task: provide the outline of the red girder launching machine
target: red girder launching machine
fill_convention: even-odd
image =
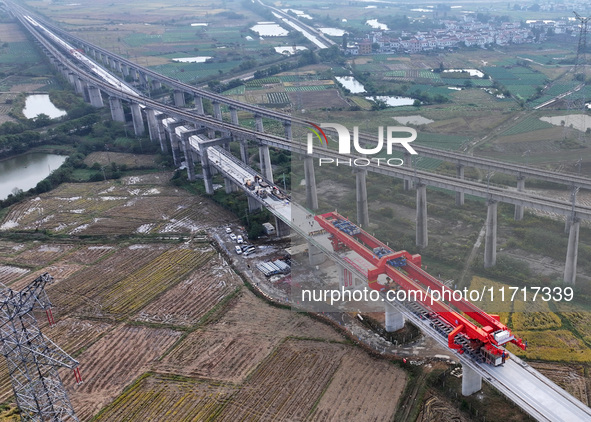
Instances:
[[[315,220],[331,235],[331,241],[335,251],[347,248],[355,252],[369,264],[367,271],[368,285],[375,290],[384,290],[389,287],[377,282],[378,275],[384,274],[405,291],[421,291],[417,296],[417,302],[434,318],[442,322],[449,328],[448,343],[450,348],[464,350],[464,346],[455,342],[457,335],[464,337],[472,350],[482,350],[482,354],[506,358],[506,352],[501,346],[510,342],[525,350],[526,346],[522,340],[513,336],[508,327],[501,323],[498,316],[488,314],[477,307],[462,296],[461,300],[454,300],[452,293],[453,291],[421,268],[421,255],[412,255],[405,251],[394,251],[382,242],[364,231],[336,212],[332,212],[315,216]],[[433,291],[438,291],[441,297],[446,297],[447,302],[430,300]]]

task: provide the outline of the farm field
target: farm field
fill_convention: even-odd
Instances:
[[[35,227],[47,224],[51,215],[72,227],[83,223],[86,213],[72,212],[78,209],[92,209],[92,219],[111,219],[114,225],[147,224],[151,230],[133,231],[132,236],[113,241],[110,232],[89,225],[90,240],[67,231],[57,240],[15,242],[0,239],[0,280],[19,290],[41,273],[49,272],[55,279],[46,289],[54,307],[55,326],[49,327],[42,312],[38,317],[44,333],[79,361],[84,384],[75,385],[71,370],[59,370],[80,421],[178,420],[182,417],[198,419],[212,417],[230,421],[259,415],[270,420],[301,420],[308,417],[318,420],[352,414],[351,402],[363,388],[368,398],[354,403],[370,415],[383,415],[391,420],[406,379],[404,372],[386,361],[377,361],[351,345],[329,326],[302,314],[269,306],[242,286],[242,282],[223,256],[205,240],[165,241],[150,234],[176,229],[178,234],[189,234],[190,230],[181,222],[188,222],[204,229],[231,222],[225,212],[205,198],[192,196],[167,184],[168,173],[129,177],[121,181],[63,185],[53,191],[12,207],[3,220],[3,234],[15,235],[15,230],[34,232]],[[0,362],[0,403],[11,404],[11,388],[5,364]],[[354,371],[356,382],[343,382],[350,370]],[[372,379],[382,387],[381,393],[373,392]],[[321,403],[318,413],[311,414],[316,402]],[[326,407],[329,402],[337,404],[333,410]],[[275,395],[279,385],[283,393]],[[99,198],[95,205],[90,198]]]
[[[124,178],[119,181],[110,181],[92,184],[88,183],[64,184],[50,192],[20,203],[13,207],[0,224],[0,232],[15,228],[26,230],[48,230],[54,233],[82,235],[167,233],[187,233],[206,229],[216,222],[218,217],[232,219],[231,215],[223,210],[210,211],[208,206],[198,207],[197,198],[186,195],[178,189],[162,189],[163,184],[170,178],[170,173],[157,173],[144,176],[133,176]],[[30,257],[36,260],[52,259],[48,252],[38,256],[32,253]],[[43,265],[44,262],[32,262],[28,266]]]
[[[61,371],[62,379],[68,390],[71,402],[81,420],[87,420],[96,413],[127,385],[147,370],[152,363],[179,337],[182,333],[168,329],[156,329],[123,325],[109,333],[78,356],[83,373],[84,383],[76,386],[73,375],[68,371]]]
[[[389,397],[400,395],[401,386],[405,384],[405,375],[393,369],[388,363],[369,360],[362,352],[349,352],[342,358],[341,363],[330,383],[329,387],[311,416],[310,420],[319,421],[350,420],[358,418],[375,421],[389,421],[387,415],[396,411],[396,405]],[[365,390],[371,388],[374,394],[360,396],[355,389]],[[356,409],[343,404],[356,402]]]
[[[110,165],[114,162],[118,165],[125,165],[129,169],[153,166],[155,157],[156,156],[144,154],[134,154],[110,152],[94,152],[89,154],[84,161],[86,165],[90,167],[95,163],[97,163],[102,166]]]
[[[323,339],[342,342],[342,337],[324,325],[314,322],[308,318],[290,311],[271,308],[259,309],[260,299],[245,291],[229,304],[227,312],[222,318],[201,330],[194,331],[168,355],[163,360],[158,370],[170,373],[179,373],[186,376],[200,376],[212,379],[234,382],[241,382],[246,375],[264,359],[282,339],[291,336]],[[200,351],[205,352],[192,359]],[[257,312],[250,312],[254,308]]]
[[[98,416],[95,420],[106,422],[120,420],[143,422],[149,420],[156,420],[164,422],[175,422],[181,420],[211,420],[236,390],[234,386],[191,379],[186,379],[158,374],[146,374],[133,384],[129,389],[102,412]]]
[[[193,273],[186,277],[181,282],[144,308],[134,317],[138,321],[167,324],[178,326],[191,326],[197,324],[203,316],[239,286],[241,282],[238,277],[227,265],[226,261],[218,255],[206,254],[210,258]]]
[[[243,419],[266,420],[303,420],[311,410],[317,398],[333,376],[346,350],[346,346],[339,344],[330,344],[301,340],[289,340],[284,343],[261,365],[257,369],[232,400],[224,407],[217,419],[223,421],[234,421]],[[263,401],[266,406],[259,406]]]

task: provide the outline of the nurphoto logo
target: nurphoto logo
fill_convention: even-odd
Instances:
[[[356,158],[350,157],[346,158],[338,157],[319,157],[319,165],[328,164],[353,166],[358,167],[365,167],[371,164],[386,165],[395,167],[404,165],[403,159],[394,157],[366,157],[369,156],[379,154],[383,151],[384,143],[386,144],[386,153],[388,156],[392,154],[393,144],[398,144],[404,148],[406,153],[413,155],[417,155],[417,153],[410,144],[417,138],[417,131],[413,128],[398,126],[388,126],[385,131],[386,135],[384,137],[384,126],[378,127],[378,140],[376,146],[371,148],[366,148],[361,145],[359,141],[359,130],[358,126],[353,126],[353,149],[359,154],[365,156]],[[335,123],[321,123],[320,126],[307,121],[311,126],[311,130],[319,140],[321,145],[325,145],[328,149],[328,139],[323,129],[333,129],[338,134],[338,155],[351,154],[351,135],[349,130],[343,125]],[[307,143],[307,154],[314,154],[313,139],[313,134],[308,132]],[[402,133],[409,133],[410,136],[403,137],[393,136]]]

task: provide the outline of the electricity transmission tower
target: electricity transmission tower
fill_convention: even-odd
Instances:
[[[0,283],[0,351],[6,360],[17,404],[20,410],[23,421],[57,422],[78,420],[58,373],[58,368],[65,367],[73,370],[77,383],[82,381],[77,367],[79,363],[67,354],[49,339],[43,335],[33,314],[33,310],[44,310],[51,326],[54,322],[51,310],[51,306],[44,287],[54,279],[46,273],[37,278],[18,293]]]
[[[569,112],[565,117],[564,138],[566,139],[568,132],[573,132],[569,128],[571,125],[569,121],[571,118],[576,120],[583,119],[581,122],[572,121],[575,126],[580,125],[584,126],[586,122],[585,114],[587,87],[586,83],[587,51],[587,40],[588,24],[590,17],[583,17],[575,11],[573,12],[580,23],[580,27],[576,55],[574,65],[572,71],[572,81],[570,89],[570,94],[565,98],[568,111],[583,113],[580,115],[571,115]],[[585,141],[584,128],[579,126],[578,137],[580,141]]]
[[[587,41],[588,23],[590,17],[583,17],[575,11],[573,11],[577,19],[581,23],[578,42],[577,53],[575,62],[574,73],[576,79],[578,73],[582,70],[584,76],[585,76],[586,60]]]

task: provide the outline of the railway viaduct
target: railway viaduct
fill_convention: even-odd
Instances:
[[[260,208],[265,202],[247,191],[242,182],[229,168],[255,173],[248,165],[247,147],[249,142],[258,145],[262,178],[273,181],[269,147],[281,148],[304,157],[306,188],[306,208],[295,203],[281,207],[269,207],[281,223],[279,231],[291,227],[308,239],[311,264],[323,253],[329,254],[342,269],[347,268],[361,278],[363,274],[333,254],[316,239],[297,227],[296,221],[318,207],[313,160],[317,158],[352,160],[360,157],[319,148],[309,155],[305,145],[292,140],[292,124],[309,125],[287,115],[231,100],[181,84],[85,43],[86,50],[114,72],[131,76],[141,84],[156,89],[164,83],[174,89],[174,106],[155,101],[129,87],[104,69],[88,63],[74,62],[72,58],[82,53],[57,47],[53,40],[23,17],[16,6],[10,5],[22,24],[34,35],[51,62],[87,101],[96,107],[104,107],[104,98],[108,98],[112,119],[124,122],[123,102],[129,103],[135,135],[143,136],[147,130],[151,141],[159,143],[162,151],[171,153],[177,166],[184,158],[190,180],[196,180],[195,161],[201,163],[206,192],[213,193],[212,175],[215,170],[223,174],[228,192],[239,186],[247,192],[250,210]],[[496,212],[498,201],[516,205],[516,218],[522,218],[524,206],[571,217],[565,281],[573,284],[576,276],[576,254],[580,219],[591,219],[591,209],[582,206],[531,195],[519,189],[515,191],[488,186],[463,179],[463,167],[468,165],[516,175],[522,188],[524,176],[557,182],[564,181],[551,173],[529,168],[518,168],[488,160],[417,147],[418,153],[458,163],[458,177],[443,176],[406,167],[369,166],[356,174],[358,221],[361,226],[369,223],[365,179],[367,171],[403,179],[409,189],[413,183],[417,191],[417,246],[427,246],[427,230],[426,185],[456,191],[456,199],[461,205],[465,193],[486,199],[488,210],[486,238],[485,265],[492,266],[496,261]],[[462,391],[467,395],[479,390],[483,378],[505,394],[538,420],[565,420],[570,417],[591,418],[591,410],[514,356],[503,368],[478,363],[456,353],[464,369]],[[387,327],[394,331],[405,319],[410,319],[424,331],[445,346],[446,342],[411,310],[401,304],[385,303]],[[263,117],[279,121],[284,124],[285,136],[264,133]],[[255,130],[239,126],[238,109],[254,114]],[[229,142],[241,142],[241,159],[232,156],[227,150]],[[567,182],[582,188],[591,188],[591,181],[574,176]],[[203,98],[212,101],[213,116],[204,115]],[[229,106],[230,123],[223,120],[221,104]],[[193,95],[195,109],[186,108],[185,95]],[[364,137],[370,143],[376,140]],[[210,151],[218,154],[210,157]]]
[[[213,193],[212,174],[206,154],[200,154],[192,148],[190,139],[202,131],[214,138],[213,143],[228,146],[230,141],[240,142],[240,157],[248,165],[248,142],[258,145],[261,173],[266,180],[273,181],[273,174],[269,147],[281,148],[304,156],[307,208],[314,210],[318,208],[313,158],[330,158],[344,162],[361,157],[339,154],[329,149],[318,149],[312,154],[307,154],[302,144],[293,140],[292,126],[309,127],[309,122],[280,112],[241,102],[185,84],[175,79],[164,76],[70,34],[41,19],[36,20],[104,66],[93,69],[85,69],[71,60],[71,52],[60,50],[42,31],[23,18],[24,11],[13,4],[11,9],[42,46],[50,61],[86,100],[95,107],[103,107],[107,98],[113,120],[125,122],[123,102],[129,103],[135,135],[144,136],[147,129],[150,140],[160,143],[161,151],[172,153],[175,164],[180,165],[183,156],[189,168],[188,177],[195,180],[194,161],[197,157],[202,166],[207,194]],[[497,240],[497,209],[499,201],[515,205],[514,219],[522,220],[525,207],[565,216],[568,241],[563,279],[567,283],[575,284],[580,222],[591,218],[591,207],[576,204],[574,196],[579,188],[591,190],[591,180],[577,175],[558,174],[539,169],[420,146],[413,146],[420,156],[430,157],[455,164],[457,169],[456,178],[413,169],[410,155],[404,155],[404,166],[396,167],[370,165],[356,170],[357,223],[364,227],[369,224],[366,177],[368,171],[403,179],[407,190],[416,187],[416,244],[420,247],[428,246],[427,185],[454,191],[457,205],[462,206],[466,194],[485,198],[487,207],[484,266],[491,267],[496,264]],[[526,178],[542,180],[567,185],[573,189],[573,203],[533,195],[524,191]],[[490,172],[504,173],[516,177],[516,191],[464,179],[464,170],[467,166]],[[132,79],[149,92],[160,89],[164,85],[173,90],[174,106],[155,101],[130,88],[119,77]],[[265,132],[263,118],[280,122],[284,128],[284,136],[278,136]],[[255,125],[254,131],[239,125],[238,110],[253,114]],[[360,133],[360,141],[370,145],[376,143],[375,137]],[[110,83],[89,73],[89,70],[110,74]],[[204,99],[212,102],[213,116],[206,115],[203,104]],[[224,119],[222,105],[229,109],[229,118]],[[194,108],[188,108],[186,98],[192,98]],[[255,201],[250,201],[251,209],[260,207]],[[227,190],[233,189],[229,180]]]

